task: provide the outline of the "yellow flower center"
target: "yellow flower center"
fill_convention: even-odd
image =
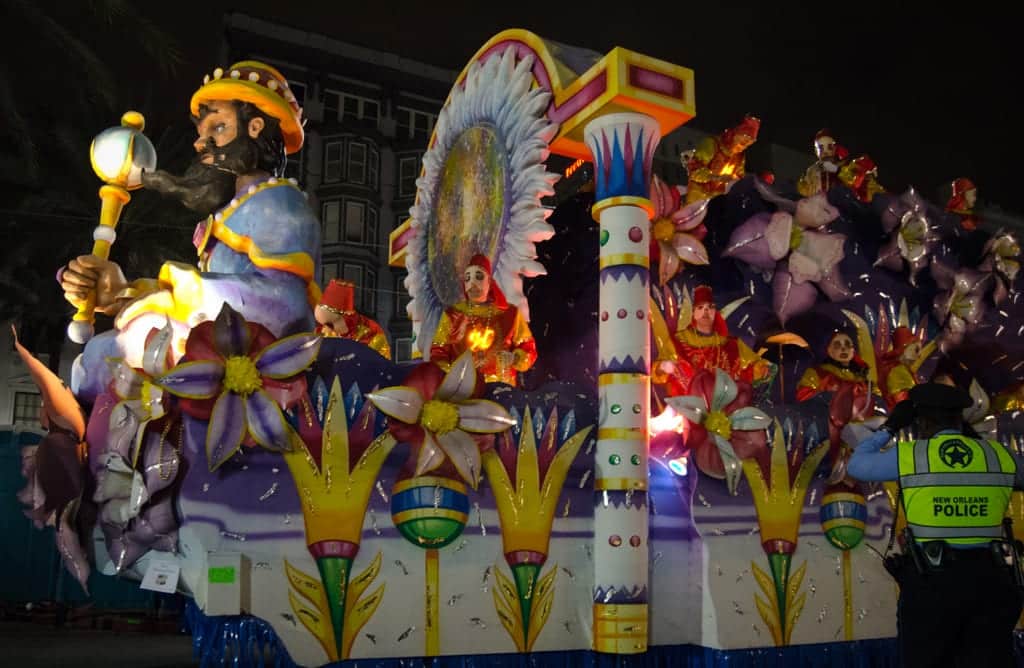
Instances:
[[[728,440],[731,436],[731,423],[729,418],[723,411],[710,411],[704,422],[704,426],[707,430]]]
[[[224,388],[231,392],[245,396],[251,394],[262,386],[262,378],[252,359],[245,356],[233,356],[226,359],[224,377],[222,383]]]
[[[419,423],[427,430],[440,436],[457,428],[459,423],[459,415],[456,406],[448,402],[437,400],[431,400],[424,405],[421,411]]]
[[[667,243],[671,241],[675,232],[675,226],[673,222],[666,218],[662,217],[653,222],[652,233],[656,240]]]
[[[798,224],[794,224],[791,229],[791,234],[789,244],[790,251],[799,248],[803,235],[803,230]]]

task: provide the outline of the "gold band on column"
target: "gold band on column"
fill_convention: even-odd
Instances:
[[[603,269],[614,266],[625,265],[633,265],[645,268],[649,268],[650,261],[647,255],[632,253],[621,253],[601,256],[599,259],[599,268]]]
[[[637,478],[609,478],[597,478],[594,482],[594,489],[598,491],[606,490],[609,491],[627,491],[631,490],[638,491],[647,491],[648,487],[648,481]]]
[[[635,206],[646,211],[648,219],[652,218],[655,211],[652,202],[648,198],[626,195],[620,195],[606,198],[594,203],[591,209],[592,216],[595,220],[599,220],[599,215],[602,210],[611,206],[625,206],[623,205]]]
[[[633,654],[646,652],[648,640],[648,604],[605,604],[595,603],[593,607],[594,611],[594,649],[600,652],[622,654]]]

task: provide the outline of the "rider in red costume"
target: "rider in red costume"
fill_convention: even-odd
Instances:
[[[745,174],[745,159],[744,152],[756,141],[761,120],[748,114],[738,126],[723,131],[718,137],[706,137],[695,149],[683,153],[682,160],[688,172],[686,204],[725,193],[733,183],[743,178]]]
[[[431,359],[445,369],[466,350],[472,351],[476,368],[483,374],[486,382],[502,382],[516,386],[518,373],[528,370],[537,359],[536,344],[528,325],[517,308],[508,304],[501,290],[493,280],[490,261],[485,255],[473,255],[464,272],[463,281],[465,300],[448,307],[440,319],[431,349]]]

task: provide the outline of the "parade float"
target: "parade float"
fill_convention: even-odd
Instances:
[[[106,300],[82,292],[68,335],[85,345],[68,388],[18,346],[43,392],[46,438],[23,452],[25,512],[39,525],[53,524],[64,564],[84,588],[91,573],[161,583],[192,598],[188,618],[203,663],[253,662],[270,646],[277,664],[322,665],[350,659],[385,665],[390,658],[536,654],[534,660],[563,666],[590,652],[709,666],[792,660],[808,665],[894,665],[896,586],[881,565],[893,516],[894,490],[848,478],[845,467],[851,448],[915,382],[940,373],[972,390],[970,421],[1016,448],[1024,316],[1014,284],[1020,248],[1012,233],[990,229],[974,213],[965,178],[944,209],[910,192],[886,193],[870,157],[850,158],[826,130],[814,137],[817,159],[797,184],[745,174],[743,151],[755,141],[762,120],[750,116],[683,156],[693,184],[666,184],[650,172],[659,139],[695,115],[693,71],[617,47],[603,56],[512,29],[494,36],[470,59],[440,111],[407,222],[391,233],[391,262],[407,269],[418,360],[394,364],[375,322],[353,312],[350,285],[316,285],[320,229],[297,186],[260,161],[234,168],[227,199],[202,209],[210,189],[200,177],[180,181],[160,172],[137,113],[97,137],[92,150],[104,205],[93,255],[105,259],[116,239],[117,217],[136,187],[156,188],[203,212],[195,237],[199,267],[167,263],[156,279],[112,278],[119,290]],[[293,153],[303,144],[302,113],[283,76],[262,63],[247,61],[211,72],[191,101],[201,137],[209,123],[233,124],[260,145],[253,155]],[[545,167],[551,154],[592,162],[595,182],[551,211],[540,204],[558,178]],[[200,162],[240,160],[211,137]],[[113,329],[93,337],[91,322],[96,308],[115,316]]]

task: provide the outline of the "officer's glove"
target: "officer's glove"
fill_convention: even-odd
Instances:
[[[892,408],[888,417],[881,427],[894,435],[912,425],[916,419],[916,409],[911,400],[905,400],[898,403]]]

